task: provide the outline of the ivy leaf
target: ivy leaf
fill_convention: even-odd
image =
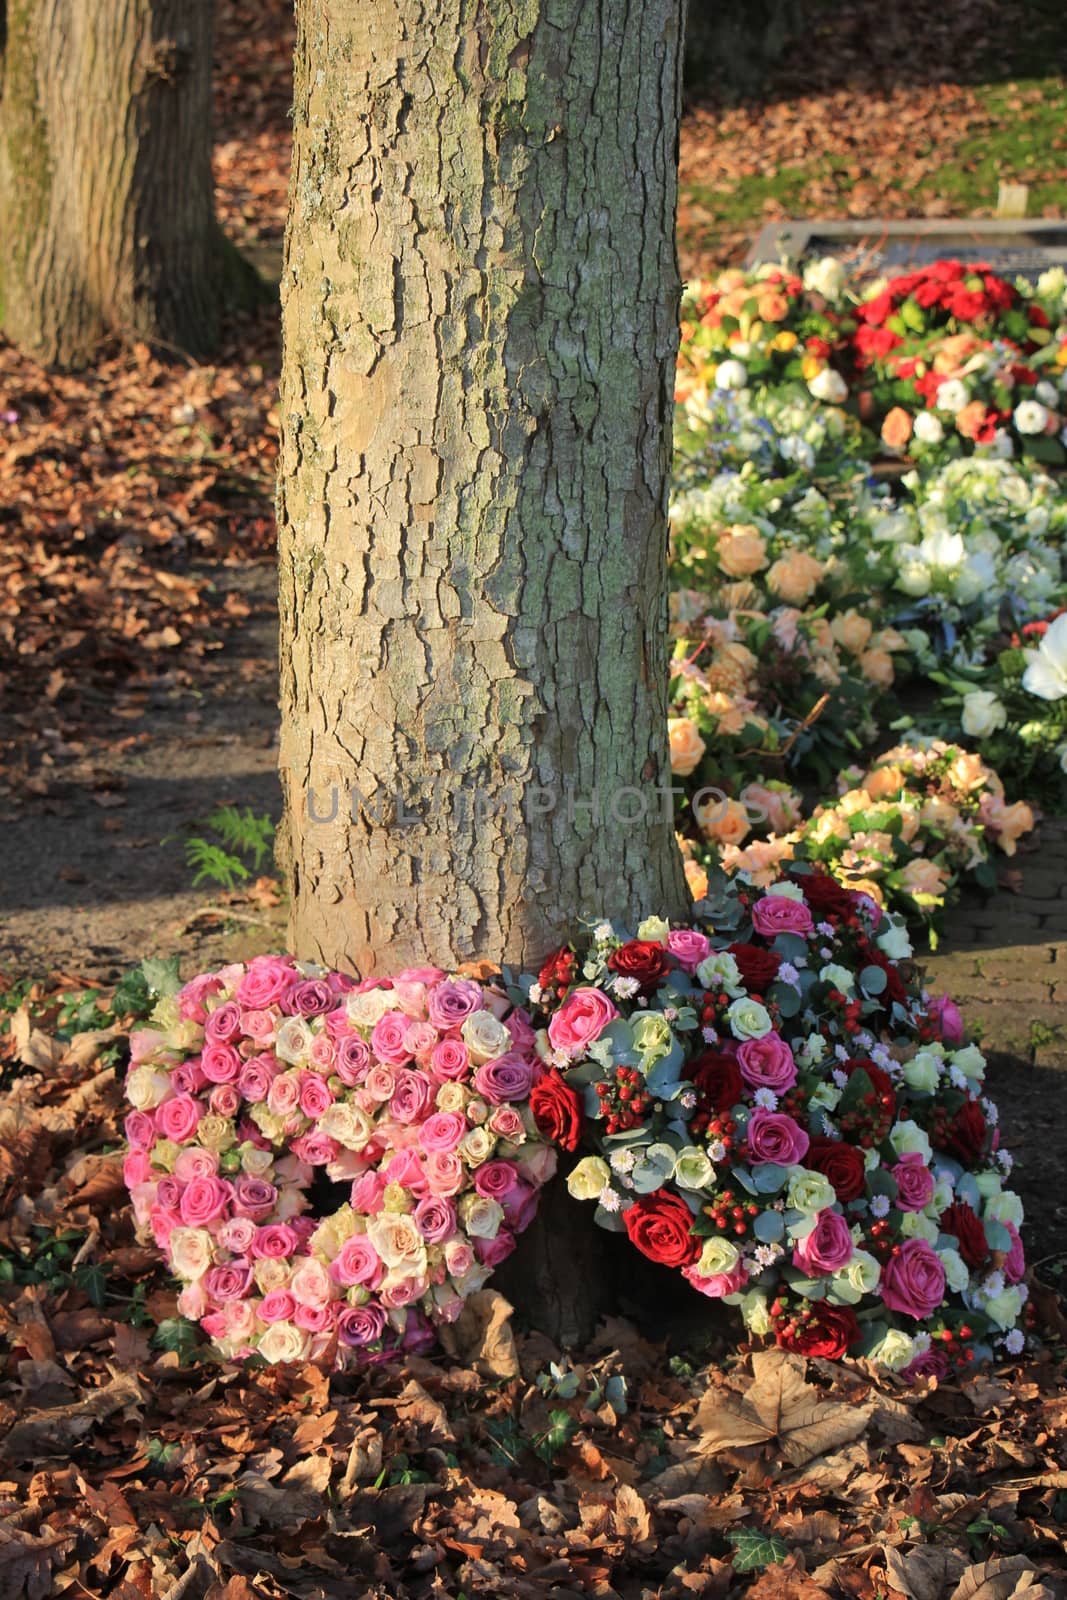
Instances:
[[[168,958],[147,958],[141,964],[140,970],[150,992],[159,997],[168,997],[177,993],[181,986],[178,957]]]
[[[191,1363],[199,1352],[201,1343],[196,1326],[182,1317],[163,1319],[153,1337],[153,1343],[164,1351],[176,1353],[183,1366]]]
[[[732,1562],[734,1573],[744,1573],[761,1570],[773,1564],[784,1562],[788,1553],[785,1543],[776,1535],[763,1534],[759,1529],[744,1528],[730,1532],[727,1536],[735,1551]]]

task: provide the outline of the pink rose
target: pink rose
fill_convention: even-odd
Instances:
[[[412,1057],[406,1043],[406,1037],[411,1021],[402,1011],[394,1010],[384,1014],[374,1026],[370,1040],[372,1053],[381,1061],[397,1067],[403,1066]]]
[[[315,1130],[309,1132],[291,1141],[290,1149],[302,1161],[312,1166],[324,1166],[336,1159],[342,1147],[335,1140],[324,1134]]]
[[[395,1090],[397,1079],[397,1070],[387,1064],[375,1063],[368,1071],[363,1086],[371,1097],[378,1102],[390,1100]]]
[[[211,1043],[231,1043],[241,1034],[241,1015],[240,1008],[234,1001],[228,1001],[207,1015],[204,1027],[206,1039]]]
[[[398,1184],[415,1193],[423,1192],[427,1186],[422,1164],[415,1149],[406,1149],[393,1156],[385,1168],[384,1175],[387,1184]]]
[[[136,1185],[149,1182],[152,1172],[152,1165],[149,1154],[143,1150],[131,1150],[125,1157],[123,1165],[123,1179],[127,1188],[132,1190]]]
[[[439,1081],[456,1081],[466,1076],[469,1070],[470,1058],[466,1044],[458,1038],[445,1038],[434,1046],[431,1053],[431,1074]]]
[[[236,999],[249,1009],[262,1010],[279,1002],[290,986],[293,976],[293,967],[287,958],[273,956],[260,956],[251,961],[236,991]]]
[[[703,934],[695,930],[685,929],[675,929],[668,934],[667,948],[686,972],[691,975],[695,973],[697,966],[709,955],[711,948],[710,940]]]
[[[1012,1240],[1011,1250],[1006,1255],[1003,1266],[1003,1270],[1006,1281],[1013,1285],[1019,1283],[1024,1278],[1026,1269],[1024,1248],[1021,1237],[1015,1225],[1009,1222],[1005,1224]]]
[[[180,1016],[182,1020],[190,1020],[203,1025],[207,1015],[204,1000],[210,995],[220,992],[222,985],[216,974],[202,974],[194,978],[181,989],[177,995]],[[133,1052],[133,1040],[138,1036],[134,1033],[131,1037],[131,1052]],[[138,1057],[134,1052],[133,1059],[137,1061]]]
[[[534,1053],[536,1038],[527,1012],[521,1008],[514,1008],[504,1020],[505,1024],[512,1038],[514,1048],[521,1054],[528,1056]]]
[[[437,984],[447,976],[444,970],[433,966],[422,966],[405,969],[396,974],[396,983],[417,983],[428,986]]]
[[[183,1223],[191,1227],[205,1227],[208,1223],[220,1219],[228,1207],[231,1197],[230,1186],[216,1177],[195,1179],[187,1185],[182,1195],[179,1208]]]
[[[240,1032],[260,1045],[265,1045],[273,1040],[276,1030],[276,1021],[272,1012],[259,1010],[246,1010],[241,1013],[240,1022]]]
[[[533,1219],[537,1211],[540,1198],[540,1188],[523,1180],[503,1198],[502,1204],[506,1219],[511,1229],[517,1234],[523,1232]]]
[[[291,1071],[279,1075],[272,1081],[267,1098],[267,1105],[272,1114],[279,1117],[286,1117],[298,1109],[300,1097],[300,1080],[296,1072]]]
[[[503,1160],[490,1160],[477,1169],[474,1179],[474,1186],[478,1194],[503,1203],[521,1187],[521,1180],[514,1164]]]
[[[273,1058],[265,1055],[260,1055],[246,1061],[240,1071],[237,1082],[237,1086],[242,1098],[251,1103],[258,1103],[267,1099],[274,1077],[277,1073],[277,1066]]]
[[[242,1103],[242,1099],[237,1085],[233,1083],[216,1084],[211,1091],[208,1102],[210,1111],[216,1115],[231,1118],[236,1115]]]
[[[248,1293],[253,1283],[253,1274],[251,1266],[246,1262],[234,1262],[210,1267],[203,1279],[204,1288],[211,1301],[218,1303],[239,1299]]]
[[[472,1013],[482,1008],[483,995],[481,986],[472,980],[457,978],[443,980],[430,989],[427,1000],[427,1010],[430,1022],[444,1032],[457,1027]]]
[[[957,1005],[946,995],[934,997],[928,1004],[928,1014],[936,1023],[939,1029],[942,1041],[949,1046],[962,1046],[964,1035],[964,1027],[962,1015]]]
[[[435,1151],[428,1153],[425,1164],[425,1171],[428,1187],[434,1195],[450,1197],[459,1192],[464,1182],[464,1169],[460,1159],[454,1152]]]
[[[467,1121],[462,1113],[435,1112],[424,1121],[419,1132],[419,1140],[425,1152],[448,1151],[455,1150],[467,1132]]]
[[[293,1314],[294,1325],[303,1330],[317,1333],[332,1327],[334,1320],[334,1312],[332,1304],[322,1305],[311,1305],[304,1303],[298,1303]]]
[[[559,1010],[552,1017],[548,1026],[548,1035],[553,1048],[571,1056],[580,1056],[589,1044],[599,1038],[605,1029],[619,1014],[613,1002],[599,988],[579,987],[572,992]]]
[[[309,1118],[316,1120],[324,1114],[335,1098],[333,1093],[324,1079],[314,1072],[304,1071],[300,1074],[299,1104],[302,1111]]]
[[[155,1126],[160,1136],[176,1143],[183,1143],[192,1137],[202,1116],[202,1106],[192,1097],[184,1093],[161,1103],[155,1110]]]
[[[179,1205],[184,1185],[172,1177],[166,1177],[159,1180],[156,1190],[156,1198],[160,1207],[169,1210],[177,1210]]]
[[[242,1065],[242,1060],[238,1052],[232,1045],[217,1043],[206,1043],[200,1057],[200,1068],[206,1080],[212,1083],[222,1083],[236,1081]]]
[[[945,1293],[945,1273],[938,1255],[924,1239],[910,1238],[897,1246],[883,1269],[880,1286],[881,1299],[888,1309],[924,1321],[941,1306]]]
[[[746,1135],[750,1154],[750,1162],[754,1165],[770,1162],[786,1166],[800,1164],[808,1151],[810,1142],[808,1134],[788,1115],[756,1108],[751,1114]]]
[[[508,1229],[502,1227],[494,1239],[476,1238],[474,1247],[477,1259],[484,1267],[495,1268],[515,1250],[516,1238]]]
[[[327,1033],[324,1031],[315,1035],[309,1048],[308,1057],[310,1065],[321,1073],[328,1075],[333,1072],[337,1057],[337,1046]]]
[[[774,1031],[760,1038],[746,1040],[738,1046],[736,1057],[742,1078],[752,1089],[767,1088],[780,1095],[797,1082],[797,1070],[791,1047]]]
[[[336,1073],[347,1086],[353,1087],[363,1082],[371,1066],[371,1055],[366,1043],[358,1034],[348,1034],[338,1039],[336,1063]]]
[[[420,1071],[402,1068],[397,1072],[394,1092],[390,1101],[390,1114],[403,1123],[411,1123],[421,1120],[431,1108],[433,1100],[433,1086],[427,1076]]]
[[[132,1149],[141,1149],[150,1150],[155,1141],[156,1135],[154,1116],[142,1111],[134,1110],[128,1113],[124,1121],[124,1129],[126,1140]]]
[[[533,1069],[531,1063],[514,1051],[508,1051],[504,1055],[485,1062],[478,1068],[474,1078],[474,1089],[490,1104],[525,1100],[529,1094],[533,1080]]]
[[[754,905],[752,913],[753,925],[757,933],[769,940],[782,933],[806,935],[813,931],[814,925],[810,909],[805,902],[793,900],[785,895],[765,895]]]
[[[440,1196],[428,1195],[419,1201],[414,1213],[414,1221],[420,1233],[426,1242],[432,1244],[440,1243],[451,1236],[456,1230],[457,1223],[455,1210],[449,1199]]]
[[[705,1276],[700,1274],[695,1263],[682,1268],[682,1275],[695,1290],[709,1298],[719,1298],[738,1292],[747,1280],[747,1273],[743,1262],[739,1261],[730,1272]]]
[[[366,1171],[353,1184],[351,1196],[351,1206],[355,1212],[367,1215],[377,1215],[382,1209],[382,1198],[387,1181],[382,1173],[375,1171]]]
[[[171,1232],[175,1228],[183,1225],[180,1213],[176,1210],[156,1206],[151,1209],[150,1225],[154,1241],[159,1248],[165,1250]],[[138,1215],[138,1192],[134,1191],[132,1197],[134,1201],[135,1215]]]
[[[179,1093],[196,1094],[207,1081],[204,1075],[198,1058],[191,1058],[175,1068],[171,1074],[171,1084],[174,1090]]]
[[[921,1153],[910,1152],[903,1155],[897,1165],[889,1170],[897,1186],[896,1204],[901,1211],[922,1211],[932,1200],[934,1192],[934,1180],[932,1174],[925,1165]]]
[[[262,1298],[257,1308],[257,1315],[260,1321],[268,1323],[292,1320],[296,1307],[296,1302],[289,1290],[275,1289]]]
[[[854,1252],[853,1241],[848,1224],[842,1215],[829,1208],[818,1213],[815,1229],[795,1245],[793,1253],[793,1264],[809,1276],[813,1277],[838,1271],[850,1261]]]
[[[292,1255],[298,1242],[297,1235],[292,1227],[283,1223],[274,1223],[258,1228],[251,1247],[251,1254],[258,1259],[283,1259]]]

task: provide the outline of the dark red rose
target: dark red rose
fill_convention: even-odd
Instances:
[[[864,1193],[866,1182],[863,1152],[858,1146],[839,1140],[817,1138],[811,1140],[808,1152],[804,1159],[803,1165],[826,1176],[834,1188],[838,1201],[843,1203],[857,1198]]]
[[[824,920],[829,916],[845,916],[854,909],[851,893],[826,872],[814,871],[803,875],[796,875],[793,880],[802,891],[806,901],[818,920]]]
[[[642,993],[651,993],[671,969],[671,961],[664,946],[654,941],[632,940],[613,951],[607,960],[609,969],[621,976],[638,980]]]
[[[939,1216],[938,1225],[941,1231],[957,1238],[960,1256],[967,1265],[973,1268],[981,1268],[988,1259],[989,1250],[983,1225],[971,1206],[965,1202],[956,1201]]]
[[[622,1215],[630,1241],[649,1259],[663,1265],[679,1268],[695,1262],[701,1253],[702,1241],[690,1233],[694,1218],[687,1205],[678,1197],[662,1189],[640,1199]]]
[[[543,991],[553,991],[564,989],[572,983],[577,973],[577,959],[573,951],[563,946],[547,958],[538,975],[538,982]]]
[[[983,1151],[987,1136],[987,1124],[984,1114],[976,1101],[967,1101],[956,1114],[940,1147],[967,1167],[974,1166]]]
[[[821,1302],[810,1305],[811,1317],[805,1322],[799,1323],[794,1332],[777,1331],[777,1342],[782,1348],[799,1353],[807,1357],[835,1360],[841,1359],[850,1347],[861,1339],[862,1335],[855,1312],[850,1306],[833,1306]]]
[[[734,943],[729,948],[729,953],[733,955],[746,989],[755,994],[764,994],[776,978],[782,959],[776,952],[747,943]]]
[[[694,1058],[685,1074],[697,1091],[702,1111],[726,1113],[743,1098],[743,1082],[737,1060],[732,1056],[709,1050]]]
[[[552,1069],[533,1085],[529,1099],[530,1109],[539,1132],[547,1139],[570,1153],[577,1149],[584,1131],[585,1119],[582,1099],[566,1082],[558,1070]]]

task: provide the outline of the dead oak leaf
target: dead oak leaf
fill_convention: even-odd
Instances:
[[[483,1377],[508,1378],[519,1376],[520,1368],[514,1336],[510,1321],[514,1307],[496,1291],[487,1289],[476,1292],[468,1298],[458,1319],[440,1329],[440,1340],[447,1353],[465,1366],[474,1367]]]
[[[652,1537],[651,1516],[641,1496],[636,1489],[624,1483],[616,1490],[614,1512],[614,1523],[617,1536],[638,1543],[648,1540]]]
[[[863,1434],[874,1410],[873,1405],[850,1405],[828,1400],[805,1380],[806,1365],[802,1357],[776,1349],[753,1354],[754,1381],[742,1396],[718,1388],[708,1391],[698,1409],[693,1427],[701,1435],[698,1448],[702,1453],[715,1454],[726,1449],[776,1443],[787,1461],[798,1467]]]
[[[1036,1570],[1026,1555],[1017,1555],[968,1566],[949,1600],[1013,1600],[1015,1596],[1028,1600],[1053,1600],[1052,1592],[1040,1580]]]
[[[966,1558],[944,1545],[922,1545],[906,1550],[884,1545],[883,1552],[887,1574],[893,1588],[910,1600],[941,1600],[951,1584],[959,1578],[966,1566]]]

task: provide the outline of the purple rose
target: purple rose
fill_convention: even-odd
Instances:
[[[806,935],[812,932],[814,927],[811,911],[805,902],[793,900],[787,896],[767,894],[753,906],[752,918],[755,931],[766,938],[771,939],[782,933]]]
[[[509,1228],[516,1234],[523,1232],[536,1214],[540,1198],[540,1187],[523,1181],[501,1201]]]
[[[209,1268],[203,1279],[205,1292],[211,1301],[217,1303],[241,1299],[247,1295],[253,1283],[253,1269],[248,1262],[232,1262]]]
[[[838,1271],[848,1263],[853,1254],[853,1241],[849,1227],[844,1217],[832,1209],[824,1209],[818,1216],[815,1229],[794,1247],[793,1264],[813,1277]]]
[[[241,1028],[240,1020],[241,1012],[240,1008],[235,1002],[231,1001],[223,1004],[207,1016],[204,1026],[205,1036],[212,1043],[229,1043],[240,1034]]]
[[[443,1031],[459,1026],[473,1012],[482,1008],[483,998],[481,986],[472,980],[459,978],[445,980],[430,990],[427,1003],[428,1016],[432,1024]]]
[[[921,1376],[933,1376],[940,1380],[947,1377],[951,1369],[951,1358],[946,1351],[934,1345],[916,1357],[902,1370],[901,1375],[906,1381],[912,1381]]]
[[[515,1236],[503,1227],[493,1239],[477,1238],[475,1242],[475,1253],[479,1262],[483,1265],[493,1269],[513,1252],[516,1242]]]
[[[278,1192],[275,1186],[266,1180],[247,1175],[240,1175],[234,1182],[234,1203],[240,1213],[248,1216],[258,1221],[271,1213],[277,1200]]]
[[[493,1104],[524,1100],[529,1094],[533,1079],[533,1065],[511,1050],[501,1056],[484,1063],[478,1068],[473,1081],[475,1091],[487,1101]]]
[[[361,1306],[347,1306],[337,1317],[337,1330],[339,1342],[348,1347],[361,1347],[377,1343],[382,1337],[386,1323],[385,1311],[379,1306],[372,1304]]]
[[[750,1116],[747,1131],[750,1164],[774,1163],[786,1166],[801,1164],[808,1151],[810,1142],[808,1134],[787,1114],[757,1109]]]
[[[930,1203],[934,1193],[934,1180],[932,1174],[925,1165],[921,1153],[909,1152],[902,1156],[897,1165],[889,1170],[897,1186],[897,1207],[903,1211],[921,1211]]]
[[[414,1221],[420,1233],[427,1243],[438,1244],[449,1238],[455,1232],[457,1223],[455,1208],[447,1198],[429,1195],[420,1200],[414,1211]]]
[[[305,979],[296,981],[287,989],[281,1000],[281,1009],[288,1015],[297,1015],[308,1017],[325,1014],[334,1006],[336,996],[327,980]]]
[[[390,1111],[399,1122],[410,1123],[420,1120],[429,1112],[433,1101],[434,1087],[424,1073],[402,1068],[397,1072],[395,1089],[390,1101]]]
[[[736,1057],[743,1079],[752,1089],[767,1088],[779,1095],[797,1082],[797,1070],[791,1047],[774,1031],[760,1038],[746,1040],[737,1048]]]
[[[941,1306],[945,1292],[945,1275],[943,1266],[937,1254],[925,1240],[911,1237],[897,1247],[883,1269],[880,1287],[882,1302],[891,1310],[918,1320],[925,1320]]]
[[[337,1075],[348,1087],[354,1087],[363,1081],[371,1064],[371,1056],[368,1046],[358,1034],[350,1034],[339,1039],[335,1067]]]

